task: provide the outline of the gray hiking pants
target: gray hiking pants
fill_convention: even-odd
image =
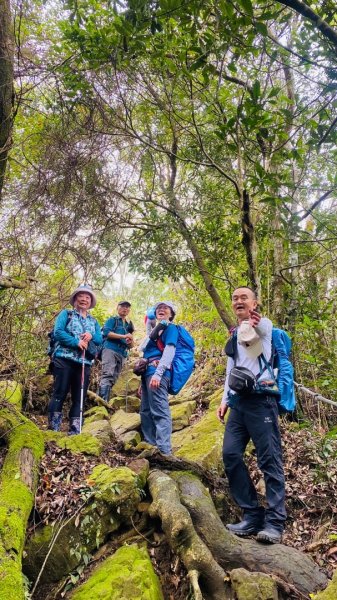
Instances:
[[[127,359],[117,352],[113,350],[108,348],[104,348],[102,352],[102,372],[101,376],[100,387],[102,388],[107,386],[111,388],[116,382]]]

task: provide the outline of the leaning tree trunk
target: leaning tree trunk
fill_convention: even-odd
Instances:
[[[12,27],[11,23],[10,0],[0,0],[0,201],[4,180],[8,153],[11,143],[11,136],[13,117],[13,100],[14,96],[13,87],[13,51],[14,47]]]
[[[324,588],[328,580],[325,576],[308,556],[294,549],[279,544],[267,546],[250,539],[241,539],[231,534],[224,526],[217,513],[209,493],[198,478],[188,473],[175,472],[168,475],[155,470],[149,474],[148,482],[153,501],[151,508],[151,515],[160,517],[164,531],[173,550],[178,553],[185,565],[195,589],[195,593],[202,595],[209,600],[216,600],[231,597],[223,578],[223,574],[241,567],[249,571],[266,573],[276,581],[283,597],[295,598],[301,595],[306,597],[317,590]]]
[[[12,386],[0,388],[0,437],[5,440],[8,448],[7,453],[0,476],[0,598],[6,600],[24,600],[25,596],[23,578],[21,569],[22,555],[28,518],[34,504],[34,500],[38,482],[38,471],[39,463],[44,451],[44,445],[42,435],[38,428],[28,419],[21,414],[19,408],[21,397],[18,385],[11,394]]]

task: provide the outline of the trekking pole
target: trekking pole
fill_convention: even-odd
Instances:
[[[82,356],[82,362],[81,381],[81,385],[80,406],[80,423],[79,428],[80,434],[82,431],[82,424],[83,414],[84,394],[84,383],[85,363],[85,349],[83,349]]]

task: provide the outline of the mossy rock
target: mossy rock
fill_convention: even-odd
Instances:
[[[256,572],[250,572],[243,568],[239,568],[231,571],[230,574],[231,583],[236,595],[237,600],[278,600],[277,586],[273,579],[264,573]]]
[[[141,436],[139,432],[137,431],[129,431],[119,437],[122,443],[123,443],[125,451],[126,450],[128,450],[137,446],[141,441]]]
[[[181,404],[177,404],[170,407],[171,411],[172,421],[172,430],[175,431],[181,430],[189,425],[189,420],[192,414],[196,407],[196,401],[188,401],[190,402],[185,402]]]
[[[7,380],[9,381],[0,381],[0,399],[3,399],[7,401],[11,404],[15,406],[20,412],[22,408],[23,395],[22,391],[22,387],[18,382]]]
[[[85,432],[78,435],[69,436],[61,432],[56,432],[48,430],[43,432],[45,442],[54,441],[60,448],[69,450],[76,454],[77,453],[81,453],[96,456],[100,456],[103,450],[103,444],[99,439]]]
[[[202,419],[193,425],[182,430],[182,431],[173,433],[172,440],[173,452],[175,456],[184,458],[194,461],[208,469],[215,470],[219,473],[223,472],[222,450],[224,430],[223,424],[219,422],[216,416],[216,407],[219,405],[215,399]]]
[[[83,428],[83,433],[87,433],[96,438],[101,442],[104,447],[108,445],[111,441],[113,437],[113,433],[111,427],[110,422],[106,420],[96,420],[98,421],[89,422],[85,421]]]
[[[212,405],[213,407],[214,405],[219,406],[221,403],[222,398],[224,389],[223,386],[215,391],[211,394],[204,397],[203,400],[203,404],[208,406]]]
[[[139,387],[140,383],[140,378],[133,373],[132,368],[124,368],[121,374],[114,386],[113,385],[112,391],[114,396],[120,396],[125,398],[126,395],[130,396],[135,395]]]
[[[141,420],[140,419],[140,415],[136,413],[126,413],[124,410],[120,409],[112,416],[110,420],[110,424],[115,435],[119,437],[124,434],[128,431],[140,429]]]
[[[139,412],[141,402],[139,397],[134,395],[128,395],[127,397],[123,396],[118,396],[112,399],[111,403],[110,403],[114,408],[119,409],[121,408],[124,409],[126,408],[128,410],[125,412]]]
[[[109,534],[117,530],[122,523],[127,523],[136,510],[141,497],[141,490],[146,481],[143,472],[137,473],[127,467],[111,468],[106,465],[97,465],[87,479],[92,491],[91,497],[78,516],[74,516],[67,522],[58,523],[55,529],[49,525],[37,530],[27,543],[23,567],[24,572],[30,580],[35,581],[46,556],[49,551],[51,542],[55,540],[43,571],[41,583],[56,582],[73,570],[81,563],[83,554],[90,554],[104,542]]]
[[[91,600],[95,599],[104,600],[163,600],[163,595],[158,577],[154,571],[148,552],[144,546],[140,547],[134,544],[129,546],[124,546],[118,549],[115,554],[107,559],[100,565],[95,570],[86,582],[74,591],[71,595],[71,600]]]
[[[315,595],[311,596],[312,600],[336,600],[337,596],[337,569],[334,573],[332,580],[328,585],[326,589],[322,591]]]
[[[101,406],[91,408],[84,413],[85,423],[85,424],[90,423],[95,421],[108,420],[109,420],[109,415],[108,411],[105,407]]]
[[[132,460],[129,464],[128,468],[137,475],[138,480],[138,487],[144,489],[146,485],[149,472],[149,463],[147,459],[142,458]]]

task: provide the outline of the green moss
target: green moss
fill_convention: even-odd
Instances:
[[[336,426],[329,430],[325,436],[325,438],[332,439],[336,439],[337,437],[337,426]]]
[[[103,562],[93,573],[86,583],[80,586],[71,596],[72,600],[90,600],[94,599],[107,600],[163,600],[163,596],[158,578],[154,571],[153,567],[146,548],[132,545],[119,548],[114,555]]]
[[[242,568],[231,570],[230,575],[232,585],[238,600],[277,600],[278,597],[276,584],[271,577],[263,573],[258,573],[256,572],[252,573]]]
[[[22,388],[20,384],[14,381],[0,381],[0,400],[5,399],[13,405],[20,411],[22,407],[22,401],[23,397],[22,392]]]
[[[108,420],[109,418],[108,410],[103,406],[98,406],[100,407],[94,407],[90,409],[84,413],[85,420],[85,424],[96,421],[103,420]]]
[[[335,571],[332,580],[324,591],[318,593],[318,594],[314,595],[310,595],[310,597],[314,600],[336,600],[337,596],[337,571]]]
[[[88,433],[84,432],[78,435],[69,436],[61,432],[48,431],[44,431],[43,434],[45,441],[53,441],[61,448],[69,450],[75,453],[80,453],[97,456],[101,454],[103,449],[103,445],[101,441]]]
[[[172,419],[172,423],[173,431],[179,430],[189,425],[189,419],[196,407],[196,401],[190,401],[179,404],[170,407]]]
[[[38,475],[38,466],[44,450],[43,438],[38,428],[29,420],[18,412],[2,409],[1,414],[2,426],[7,426],[8,451],[2,468],[0,482],[0,597],[9,600],[17,600],[24,596],[23,585],[23,580],[21,572],[21,560],[28,518],[33,505]]]
[[[92,487],[92,495],[78,517],[79,521],[74,517],[63,526],[56,540],[44,569],[42,579],[43,583],[57,581],[70,572],[81,562],[83,553],[89,554],[102,544],[110,533],[116,531],[123,522],[128,522],[131,516],[135,511],[140,500],[141,476],[128,468],[124,467],[114,469],[102,464],[94,468],[87,481]],[[24,572],[31,579],[35,579],[47,554],[51,538],[54,532],[50,527],[46,527],[36,532],[28,542],[26,548],[27,555],[24,561]]]
[[[196,462],[209,469],[215,469],[219,472],[223,472],[222,453],[222,447],[224,431],[224,426],[219,421],[216,416],[216,407],[211,405],[207,412],[201,420],[194,425],[172,435],[172,444],[174,453],[176,456],[185,458]]]

